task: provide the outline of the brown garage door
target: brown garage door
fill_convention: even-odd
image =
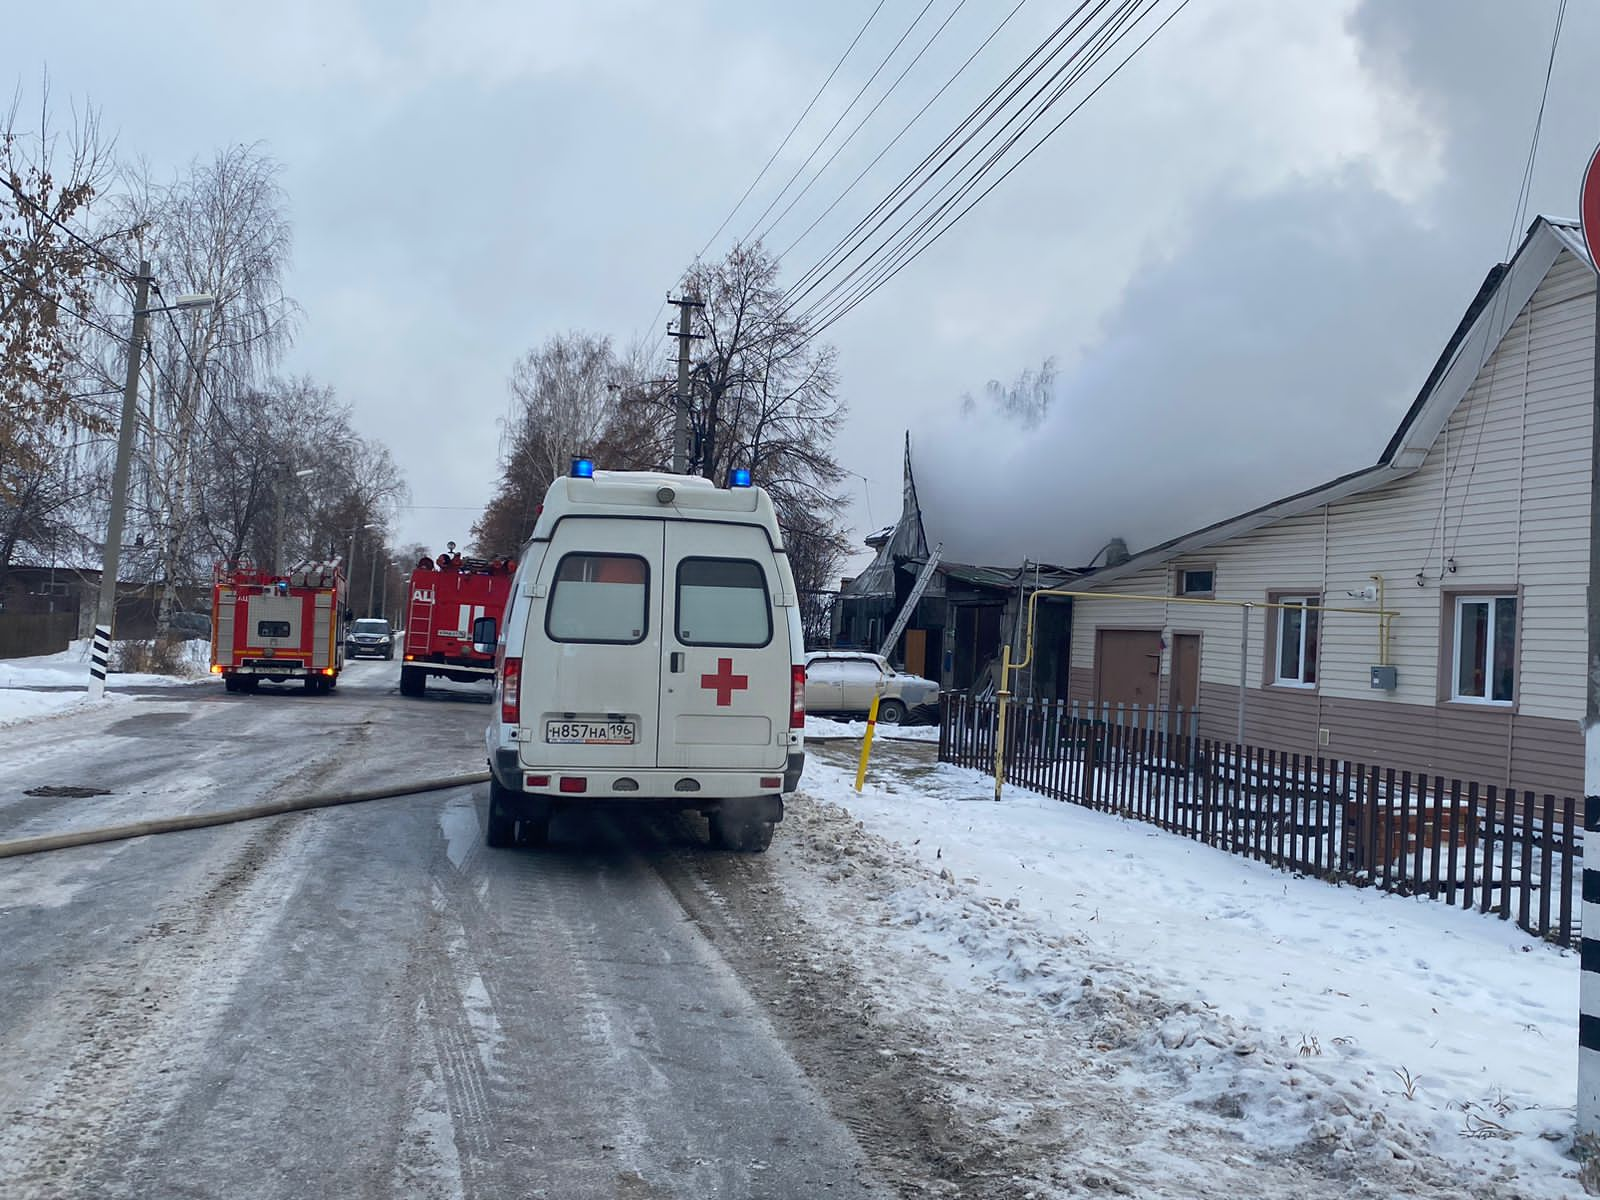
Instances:
[[[1159,702],[1161,651],[1160,633],[1156,631],[1101,629],[1096,632],[1096,699],[1099,703],[1138,705],[1153,705]]]

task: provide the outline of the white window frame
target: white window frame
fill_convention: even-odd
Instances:
[[[1512,676],[1511,697],[1502,700],[1492,697],[1496,651],[1496,605],[1501,601],[1511,601],[1519,604],[1517,617],[1520,622],[1520,597],[1514,593],[1500,593],[1458,594],[1453,597],[1453,625],[1450,657],[1448,663],[1451,702],[1497,708],[1511,708],[1516,704],[1518,670],[1517,629],[1514,622],[1512,633]],[[1484,696],[1463,695],[1460,690],[1461,655],[1463,648],[1462,625],[1463,609],[1468,604],[1484,604],[1488,606],[1486,629]]]
[[[1175,594],[1180,597],[1185,596],[1207,598],[1214,596],[1216,585],[1216,568],[1215,564],[1199,563],[1180,564],[1175,570]],[[1191,573],[1200,573],[1203,572],[1212,575],[1212,587],[1204,589],[1190,589],[1186,587],[1187,576]]]
[[[1307,666],[1306,646],[1309,623],[1308,616],[1320,609],[1320,596],[1294,595],[1284,595],[1275,597],[1274,602],[1281,606],[1272,610],[1277,614],[1276,634],[1273,645],[1273,686],[1313,690],[1318,686],[1315,679],[1309,681],[1304,678]],[[1284,646],[1284,622],[1290,607],[1298,607],[1301,611],[1298,651],[1298,658],[1300,673],[1298,677],[1286,677],[1281,674],[1282,658]],[[1320,632],[1320,613],[1318,612],[1319,636]],[[1318,641],[1320,649],[1320,635]]]

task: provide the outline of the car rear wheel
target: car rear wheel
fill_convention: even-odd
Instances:
[[[906,707],[899,699],[887,699],[880,702],[878,712],[878,720],[884,724],[893,725],[900,725],[906,718]]]

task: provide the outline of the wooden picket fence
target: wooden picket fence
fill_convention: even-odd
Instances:
[[[1343,759],[1294,753],[1197,737],[1186,720],[1161,724],[1107,721],[1058,701],[1013,702],[1007,721],[1006,782],[1146,823],[1290,871],[1407,895],[1420,895],[1513,920],[1530,934],[1566,945],[1577,944],[1581,863],[1581,829],[1576,799]],[[993,774],[995,760],[997,704],[957,695],[942,699],[939,759]]]

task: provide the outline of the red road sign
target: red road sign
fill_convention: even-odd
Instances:
[[[1592,261],[1600,266],[1600,146],[1597,147],[1586,169],[1580,197],[1580,217],[1582,230]]]

